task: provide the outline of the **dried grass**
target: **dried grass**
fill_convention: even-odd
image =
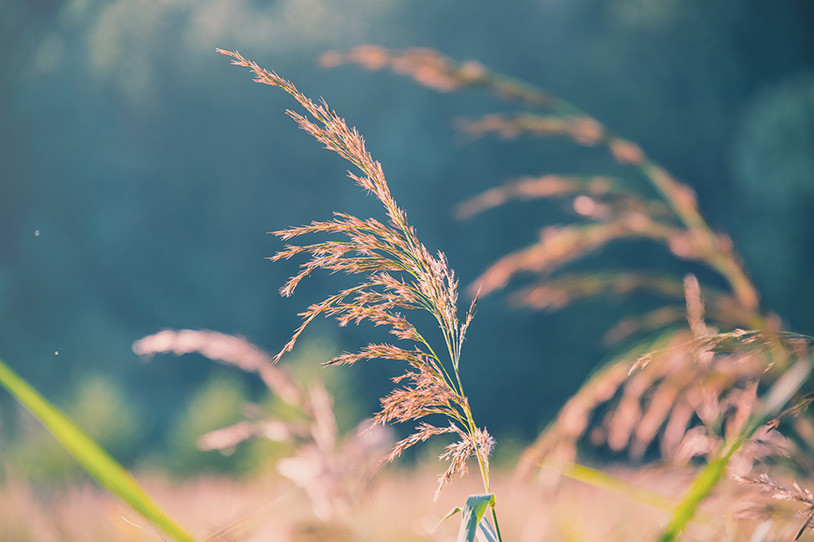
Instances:
[[[438,526],[438,507],[455,507],[467,494],[478,491],[478,480],[464,479],[444,493],[436,504],[424,497],[432,490],[434,465],[422,465],[409,470],[395,470],[380,474],[370,494],[359,503],[343,525],[322,522],[311,514],[307,497],[276,476],[237,480],[210,476],[180,482],[149,475],[138,476],[142,484],[206,542],[256,542],[273,540],[283,542],[332,541],[454,542],[458,530],[453,524]],[[512,485],[511,473],[495,469],[493,474],[494,486],[501,489],[504,537],[519,542],[566,542],[574,540],[600,540],[608,542],[655,539],[669,512],[630,498],[574,480],[562,480],[556,492],[542,494],[530,484]],[[55,542],[154,542],[159,539],[133,514],[96,486],[80,485],[52,490],[46,497],[17,482],[9,481],[0,487],[0,516],[4,540]],[[746,483],[726,482],[718,495],[711,498],[688,529],[685,540],[722,541],[748,541],[763,523],[772,521],[769,540],[791,540],[802,525],[809,504],[795,495],[808,497],[802,481],[800,489],[770,479],[768,484],[759,478]],[[637,468],[615,467],[611,473],[626,484],[671,498],[677,496],[694,474],[691,469]]]
[[[339,235],[341,240],[289,245],[270,259],[277,261],[304,254],[309,258],[281,290],[281,295],[290,296],[301,280],[318,269],[360,276],[359,283],[308,307],[302,314],[303,322],[274,360],[291,350],[302,332],[318,315],[335,317],[340,326],[367,321],[377,326],[385,326],[406,347],[389,344],[370,344],[357,352],[345,352],[326,363],[330,365],[348,365],[362,360],[385,359],[406,363],[408,369],[393,381],[401,386],[381,400],[382,408],[373,419],[382,424],[412,422],[439,415],[448,419],[449,427],[437,426],[422,420],[413,434],[397,443],[388,458],[392,460],[408,448],[433,436],[449,433],[459,438],[440,458],[449,461],[449,467],[439,479],[437,494],[453,479],[467,472],[466,460],[474,455],[477,459],[485,491],[489,491],[489,457],[493,441],[486,431],[475,424],[459,374],[461,351],[466,331],[474,316],[475,300],[462,320],[458,316],[458,283],[442,252],[432,255],[422,243],[392,196],[380,165],[370,155],[361,136],[323,102],[317,104],[300,93],[291,83],[245,59],[238,52],[218,51],[233,58],[233,64],[249,68],[258,82],[281,88],[295,98],[313,119],[288,111],[289,115],[305,130],[331,150],[351,162],[361,174],[349,173],[349,177],[381,202],[388,220],[385,224],[373,218],[363,219],[337,212],[334,219],[279,231],[274,234],[285,241],[308,235]],[[401,311],[424,310],[433,316],[443,335],[448,357],[443,358]]]
[[[389,432],[380,426],[364,421],[354,430],[345,435],[339,434],[331,396],[320,381],[314,380],[305,387],[297,383],[284,366],[274,364],[271,356],[242,338],[204,330],[165,330],[134,342],[133,349],[138,355],[149,356],[166,353],[183,354],[198,353],[216,361],[258,374],[272,393],[295,410],[299,416],[283,418],[258,412],[256,405],[248,405],[244,410],[251,415],[247,420],[201,435],[198,444],[202,450],[216,450],[229,455],[240,445],[251,439],[264,439],[292,444],[295,454],[277,461],[277,470],[303,490],[308,497],[315,516],[326,524],[342,525],[352,511],[355,503],[366,497],[370,490],[373,477],[380,464],[379,458],[393,441]]]

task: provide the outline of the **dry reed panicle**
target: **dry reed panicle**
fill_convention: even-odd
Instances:
[[[281,88],[296,99],[313,119],[290,111],[289,115],[308,133],[358,168],[361,174],[349,173],[350,178],[377,197],[384,207],[388,219],[385,224],[373,218],[363,219],[337,212],[334,219],[273,232],[284,241],[310,234],[337,234],[342,239],[308,244],[290,244],[270,259],[276,261],[306,254],[309,258],[281,290],[281,295],[290,296],[300,281],[317,269],[361,276],[360,283],[312,305],[302,315],[303,323],[277,355],[275,361],[292,349],[303,330],[319,315],[335,317],[341,326],[366,321],[387,327],[394,336],[409,345],[370,344],[355,353],[345,352],[326,363],[330,365],[346,365],[377,358],[405,362],[409,369],[394,381],[402,386],[382,399],[382,408],[373,418],[382,424],[416,421],[433,414],[448,418],[449,426],[438,426],[422,421],[413,434],[396,444],[388,459],[393,459],[411,446],[436,435],[450,433],[461,440],[449,446],[441,457],[451,463],[439,481],[439,491],[452,479],[466,472],[466,460],[474,454],[477,458],[485,489],[489,490],[488,458],[494,442],[486,431],[476,426],[458,373],[461,351],[466,331],[474,315],[474,301],[463,319],[459,319],[457,281],[443,253],[431,254],[420,241],[391,194],[380,165],[367,151],[362,137],[323,102],[315,103],[298,91],[290,82],[233,52],[218,50],[232,58],[232,64],[250,68],[257,82]],[[435,318],[445,340],[447,354],[443,357],[400,311],[425,310]]]
[[[814,530],[814,495],[809,489],[801,487],[797,482],[793,482],[791,487],[780,484],[770,477],[768,474],[764,473],[757,477],[742,477],[741,481],[759,487],[762,491],[770,493],[772,498],[779,501],[785,501],[805,505],[806,511],[799,511],[798,515],[805,517],[805,521],[794,538],[794,540],[800,539],[807,530]],[[773,515],[776,511],[770,508],[769,513]],[[764,513],[760,515],[768,515]]]
[[[441,91],[455,91],[470,87],[490,89],[506,99],[517,100],[534,107],[551,106],[557,103],[557,99],[518,81],[496,76],[479,63],[474,61],[459,63],[431,49],[414,48],[403,51],[392,51],[378,46],[362,45],[344,52],[332,51],[324,54],[320,62],[327,67],[334,67],[344,63],[357,64],[371,70],[389,69],[397,73],[411,77],[419,83]]]
[[[244,371],[257,373],[271,391],[287,403],[294,405],[302,403],[302,394],[285,368],[274,366],[272,357],[244,338],[206,330],[186,330],[165,330],[145,337],[133,343],[132,350],[138,355],[147,357],[163,353],[172,353],[178,356],[191,353],[197,353],[212,360],[239,368]]]
[[[314,513],[321,521],[337,523],[347,518],[355,503],[369,490],[372,476],[378,469],[380,455],[393,443],[389,432],[367,420],[345,436],[340,436],[333,408],[333,398],[319,380],[312,381],[303,390],[286,368],[274,364],[272,357],[243,338],[211,331],[210,330],[164,330],[136,341],[132,351],[143,356],[171,353],[178,355],[197,353],[215,361],[259,375],[272,393],[293,408],[299,415],[288,418],[269,417],[260,412],[257,405],[249,404],[244,409],[247,419],[202,435],[197,444],[201,450],[217,450],[226,455],[231,454],[241,443],[258,438],[294,445],[294,454],[277,462],[277,470],[307,493]]]
[[[564,406],[555,420],[525,452],[518,470],[521,477],[543,463],[565,464],[575,460],[580,442],[626,453],[638,462],[656,445],[661,458],[675,465],[685,465],[697,458],[710,458],[726,440],[739,434],[760,407],[759,389],[766,389],[779,380],[792,360],[811,358],[812,338],[785,332],[733,330],[722,333],[707,324],[701,287],[694,275],[687,275],[683,283],[688,329],[669,332],[644,355],[624,353],[596,372]],[[807,468],[811,463],[807,451],[813,446],[811,418],[801,414],[807,405],[806,398],[798,394],[792,407],[756,431],[749,441],[730,462],[730,471],[743,476],[764,459],[785,460],[798,468]],[[776,430],[782,417],[785,431],[795,438],[788,438]]]
[[[765,387],[775,381],[775,376],[765,371],[778,338],[768,334],[720,333],[696,338],[690,333],[684,332],[671,335],[666,344],[642,357],[632,367],[629,355],[624,355],[597,371],[565,405],[557,418],[527,451],[521,461],[521,474],[527,473],[536,466],[546,462],[561,464],[575,461],[578,445],[582,442],[618,453],[625,451],[632,459],[641,460],[653,446],[662,458],[675,465],[686,465],[695,459],[709,457],[725,439],[739,433],[759,404],[758,386]],[[787,438],[769,425],[760,430],[740,452],[732,465],[732,470],[743,475],[749,472],[756,463],[768,457],[793,459],[798,465],[805,465],[806,446]],[[790,424],[807,423],[805,417],[791,420]]]

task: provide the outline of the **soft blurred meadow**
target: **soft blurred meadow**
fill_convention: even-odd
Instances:
[[[433,503],[440,444],[419,448],[389,466],[378,461],[413,427],[364,430],[398,372],[391,362],[323,369],[322,362],[387,336],[370,325],[342,327],[318,318],[273,370],[263,364],[287,342],[309,304],[349,284],[346,278],[317,274],[303,282],[292,299],[277,293],[299,263],[268,261],[284,244],[266,232],[330,218],[333,211],[381,217],[378,203],[345,178],[346,165],[299,129],[283,112],[296,105],[282,93],[254,83],[214,49],[237,51],[291,80],[312,99],[322,97],[363,135],[397,199],[430,252],[444,251],[461,282],[462,307],[482,282],[486,288],[463,348],[461,370],[473,411],[498,442],[492,464],[506,540],[654,540],[702,459],[718,441],[697,429],[744,419],[774,380],[749,380],[783,357],[731,357],[690,370],[698,354],[677,340],[745,327],[814,334],[814,32],[814,5],[805,1],[526,0],[508,3],[291,0],[160,0],[5,0],[0,7],[0,356],[140,479],[150,494],[196,536],[210,540],[454,540],[457,528],[437,521],[479,487],[472,477],[456,482]],[[35,419],[4,392],[0,396],[0,540],[156,540],[155,528],[95,485]],[[685,533],[686,540],[791,540],[803,524],[810,499],[812,424],[797,423],[788,442],[763,434],[796,462],[769,484],[724,480]],[[398,50],[426,47],[463,63],[476,76],[485,68],[529,83],[580,107],[624,140],[590,132],[596,125],[506,124],[524,105],[478,90],[432,89],[407,78],[413,68],[333,53],[367,44]],[[695,193],[698,209],[712,230],[728,234],[717,255],[693,251],[692,238],[657,234],[629,216],[659,220],[666,214],[651,187],[637,200],[621,180],[632,164],[641,166],[639,148]],[[620,226],[625,243],[565,240],[572,216]],[[583,459],[614,475],[611,482],[593,471],[564,478],[538,467],[552,450]],[[671,352],[671,365],[648,366],[631,382],[621,365],[656,347]],[[555,245],[569,248],[559,256],[565,279],[518,256]],[[681,403],[679,387],[704,380],[704,394]],[[741,264],[755,305],[726,270]],[[519,138],[525,131],[571,132],[559,139]],[[750,447],[749,468],[770,455]],[[656,334],[687,321],[686,335]],[[608,271],[658,272],[656,276],[628,273],[620,283]],[[574,204],[564,210],[555,200],[565,194]],[[664,297],[679,301],[679,310],[663,307]]]

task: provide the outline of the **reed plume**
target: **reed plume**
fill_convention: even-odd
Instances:
[[[806,509],[805,512],[799,511],[798,514],[805,517],[805,521],[794,537],[795,541],[800,539],[807,530],[814,530],[814,495],[809,489],[801,487],[797,482],[793,482],[791,488],[777,482],[767,474],[764,473],[757,477],[747,477],[740,479],[745,483],[754,485],[760,488],[762,491],[770,493],[773,499],[779,501],[785,501],[804,505]]]
[[[758,294],[742,265],[729,236],[713,231],[701,215],[693,189],[678,181],[634,143],[617,135],[577,106],[523,82],[494,72],[474,62],[456,62],[434,51],[419,49],[392,51],[366,45],[348,51],[325,53],[321,62],[328,67],[350,62],[372,70],[389,69],[439,91],[482,89],[522,105],[530,111],[491,114],[458,123],[464,132],[472,138],[493,134],[508,140],[520,137],[564,137],[579,145],[605,147],[614,160],[646,181],[649,187],[625,178],[555,174],[525,177],[486,191],[457,206],[458,215],[464,219],[513,200],[550,199],[560,201],[575,219],[569,224],[543,226],[536,241],[496,260],[474,283],[482,295],[504,289],[519,278],[533,276],[532,282],[510,297],[516,305],[556,311],[574,301],[601,294],[655,293],[670,303],[648,313],[624,319],[606,335],[616,341],[638,331],[662,332],[661,344],[650,343],[654,351],[642,359],[630,350],[597,371],[567,404],[521,459],[521,472],[540,465],[551,455],[567,461],[575,458],[578,440],[586,438],[595,446],[607,445],[613,451],[625,450],[639,460],[656,440],[663,458],[682,463],[699,456],[708,461],[666,529],[663,540],[672,540],[691,517],[697,505],[715,486],[727,467],[740,460],[750,467],[755,459],[787,452],[789,441],[765,422],[779,414],[778,396],[800,409],[808,403],[799,388],[807,381],[812,345],[808,338],[782,332],[779,318],[761,309]],[[722,277],[725,286],[700,284],[693,276],[682,280],[671,275],[620,269],[590,273],[569,271],[567,266],[613,243],[631,239],[652,241],[665,247],[679,260],[702,266]],[[792,424],[804,450],[795,457],[805,465],[814,425],[810,416],[796,416]]]
[[[336,234],[340,239],[306,244],[289,244],[270,259],[276,261],[307,254],[308,259],[281,289],[282,296],[291,296],[300,281],[318,269],[359,276],[359,283],[310,306],[301,314],[303,321],[290,340],[275,357],[275,361],[292,349],[303,330],[318,316],[335,317],[341,326],[366,321],[386,327],[401,342],[369,344],[356,352],[346,352],[328,361],[326,365],[350,365],[362,360],[385,359],[406,363],[407,370],[392,380],[400,386],[381,400],[382,408],[373,419],[381,424],[418,422],[413,433],[396,444],[387,459],[392,460],[409,447],[439,434],[452,434],[460,440],[447,446],[440,459],[449,460],[449,467],[439,479],[438,492],[454,478],[467,473],[467,459],[475,455],[485,489],[489,493],[489,457],[494,441],[487,431],[476,425],[460,379],[459,368],[464,337],[474,315],[475,300],[463,318],[458,317],[458,282],[443,253],[431,254],[408,223],[406,215],[393,198],[380,165],[367,151],[362,137],[322,101],[316,104],[283,78],[234,52],[217,50],[233,58],[231,63],[251,69],[257,82],[281,88],[299,102],[311,118],[288,110],[289,115],[308,133],[354,165],[358,173],[349,172],[349,177],[380,201],[387,217],[385,224],[373,218],[363,219],[337,212],[333,219],[285,229],[273,233],[285,241],[312,234]],[[443,335],[446,351],[437,350],[401,312],[412,310],[427,311],[435,319]],[[449,425],[430,424],[423,418],[437,415],[445,417]]]

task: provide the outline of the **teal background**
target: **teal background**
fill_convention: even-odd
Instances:
[[[812,274],[814,254],[814,9],[808,1],[544,0],[510,2],[327,0],[236,1],[70,0],[64,2],[7,0],[0,3],[0,350],[0,356],[57,403],[75,408],[85,389],[98,389],[102,410],[113,401],[128,405],[108,423],[126,425],[119,456],[132,461],[152,449],[166,449],[188,404],[212,376],[230,373],[199,357],[161,358],[144,364],[130,351],[132,341],[164,328],[209,329],[242,335],[273,352],[298,324],[297,313],[343,284],[343,279],[321,275],[306,282],[292,299],[282,300],[276,292],[297,264],[266,262],[282,245],[265,232],[329,217],[333,210],[381,217],[376,202],[344,177],[347,165],[299,130],[283,111],[296,105],[283,92],[252,83],[246,70],[232,67],[214,48],[234,49],[294,81],[305,94],[324,99],[364,135],[373,154],[383,165],[394,194],[429,249],[444,251],[465,285],[497,257],[534,241],[539,225],[559,219],[546,205],[512,205],[460,223],[450,213],[456,203],[518,175],[550,173],[602,173],[611,166],[605,155],[564,142],[466,140],[455,131],[455,118],[517,108],[481,93],[439,94],[398,76],[346,67],[326,70],[315,62],[323,51],[369,43],[395,48],[430,47],[459,60],[473,59],[577,103],[615,131],[631,139],[697,191],[702,209],[712,226],[731,234],[768,307],[782,316],[790,330],[814,334]],[[607,352],[600,335],[621,317],[648,306],[648,300],[582,303],[553,315],[511,309],[500,292],[482,300],[464,351],[464,375],[478,419],[499,436],[531,439]],[[374,363],[330,378],[360,401],[351,417],[372,413],[396,368]],[[367,328],[336,329],[332,322],[321,322],[304,338],[327,352],[356,348],[379,334]],[[640,245],[596,255],[594,264],[641,262],[680,273],[688,271],[657,247]],[[7,441],[20,428],[10,399],[0,399]],[[233,374],[246,397],[259,397],[262,388],[254,379]],[[107,399],[98,387],[116,389]]]

